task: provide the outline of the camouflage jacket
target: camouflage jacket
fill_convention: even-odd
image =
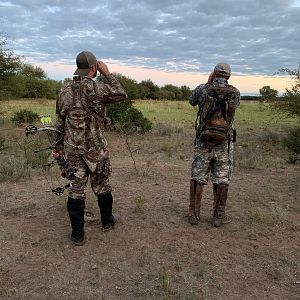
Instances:
[[[240,94],[239,90],[231,85],[229,85],[227,79],[220,77],[218,77],[213,80],[213,83],[201,84],[194,90],[189,98],[189,103],[193,106],[198,105],[199,109],[198,122],[197,127],[198,130],[202,128],[204,124],[204,121],[210,109],[212,104],[213,98],[210,93],[212,88],[218,89],[221,97],[226,95],[222,95],[223,90],[226,94],[227,101],[225,102],[229,126],[232,128],[233,124],[235,109],[239,106],[240,102]]]
[[[67,152],[75,154],[83,154],[107,148],[107,142],[103,135],[103,131],[107,104],[119,101],[127,97],[126,92],[113,74],[106,76],[108,84],[101,82],[97,82],[87,77],[74,77],[72,81],[65,83],[58,95],[56,107],[56,128],[64,134],[63,144],[58,145],[58,148]]]

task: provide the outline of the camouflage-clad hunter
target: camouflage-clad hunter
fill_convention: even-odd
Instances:
[[[204,185],[207,185],[209,178],[213,184],[213,192],[214,196],[212,225],[218,227],[230,222],[230,218],[225,215],[225,209],[228,193],[228,188],[232,174],[233,154],[233,142],[235,138],[235,132],[233,128],[234,113],[240,102],[240,91],[227,83],[231,73],[231,69],[229,65],[225,63],[221,63],[216,65],[210,76],[207,84],[200,84],[193,92],[189,99],[189,103],[193,106],[199,106],[199,111],[197,121],[194,154],[192,164],[190,190],[189,221],[191,225],[198,225],[200,218],[200,208]]]
[[[126,92],[118,81],[115,76],[110,73],[106,64],[97,60],[93,53],[87,51],[80,52],[76,59],[77,69],[74,74],[73,80],[64,84],[58,96],[56,108],[56,115],[57,119],[56,124],[57,129],[64,133],[63,144],[59,145],[57,149],[53,154],[57,156],[64,152],[68,163],[67,177],[71,182],[67,204],[67,209],[69,214],[72,230],[71,239],[75,245],[82,245],[84,241],[84,213],[86,193],[86,186],[89,177],[93,192],[97,197],[100,210],[102,226],[105,231],[109,229],[116,223],[116,218],[112,213],[113,198],[109,181],[109,177],[111,173],[111,168],[107,146],[107,142],[103,135],[105,119],[106,105],[119,101],[127,97]],[[101,82],[96,82],[92,79],[97,75],[98,70],[107,80],[108,84]]]

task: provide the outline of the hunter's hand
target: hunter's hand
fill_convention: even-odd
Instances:
[[[212,74],[209,75],[207,83],[212,83],[214,79],[216,76],[214,72],[214,71],[210,73]]]
[[[56,150],[55,148],[52,152],[52,156],[56,159],[61,158],[59,157],[63,156],[63,152],[60,150]]]
[[[97,61],[97,70],[102,74],[105,76],[109,75],[110,73],[110,72],[107,66],[104,62],[100,61]]]

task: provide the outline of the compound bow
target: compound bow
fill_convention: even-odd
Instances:
[[[39,134],[41,132],[45,132],[50,144],[51,145],[45,148],[32,151],[35,153],[39,153],[39,152],[51,149],[52,150],[56,149],[57,144],[63,139],[63,133],[51,126],[46,126],[39,128],[33,125],[28,125],[25,129],[25,134],[27,137]],[[56,160],[52,162],[47,164],[47,167],[50,167],[55,162],[57,163],[61,171],[61,175],[64,179],[66,176],[68,164],[65,155],[61,155],[58,157],[54,159]],[[49,181],[46,177],[46,179],[51,188],[51,191],[56,195],[62,195],[66,189],[70,187],[70,183],[63,185],[64,186],[54,188],[52,183],[51,185]]]

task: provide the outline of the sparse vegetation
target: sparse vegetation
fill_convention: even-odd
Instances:
[[[248,212],[249,218],[252,223],[259,223],[278,226],[279,225],[283,222],[287,221],[288,207],[288,205],[284,206],[275,201],[274,201],[269,204],[269,207],[265,208],[261,207],[251,207]]]
[[[163,291],[163,300],[170,300],[171,293],[170,286],[170,279],[168,274],[165,268],[162,268],[159,273],[158,280],[159,280],[160,286]]]
[[[160,150],[168,156],[166,157],[170,157],[168,158],[172,157],[172,156],[174,152],[174,147],[172,143],[168,142],[165,142],[161,145]]]
[[[135,205],[135,212],[144,213],[144,209],[145,199],[143,195],[139,195],[134,199]]]

